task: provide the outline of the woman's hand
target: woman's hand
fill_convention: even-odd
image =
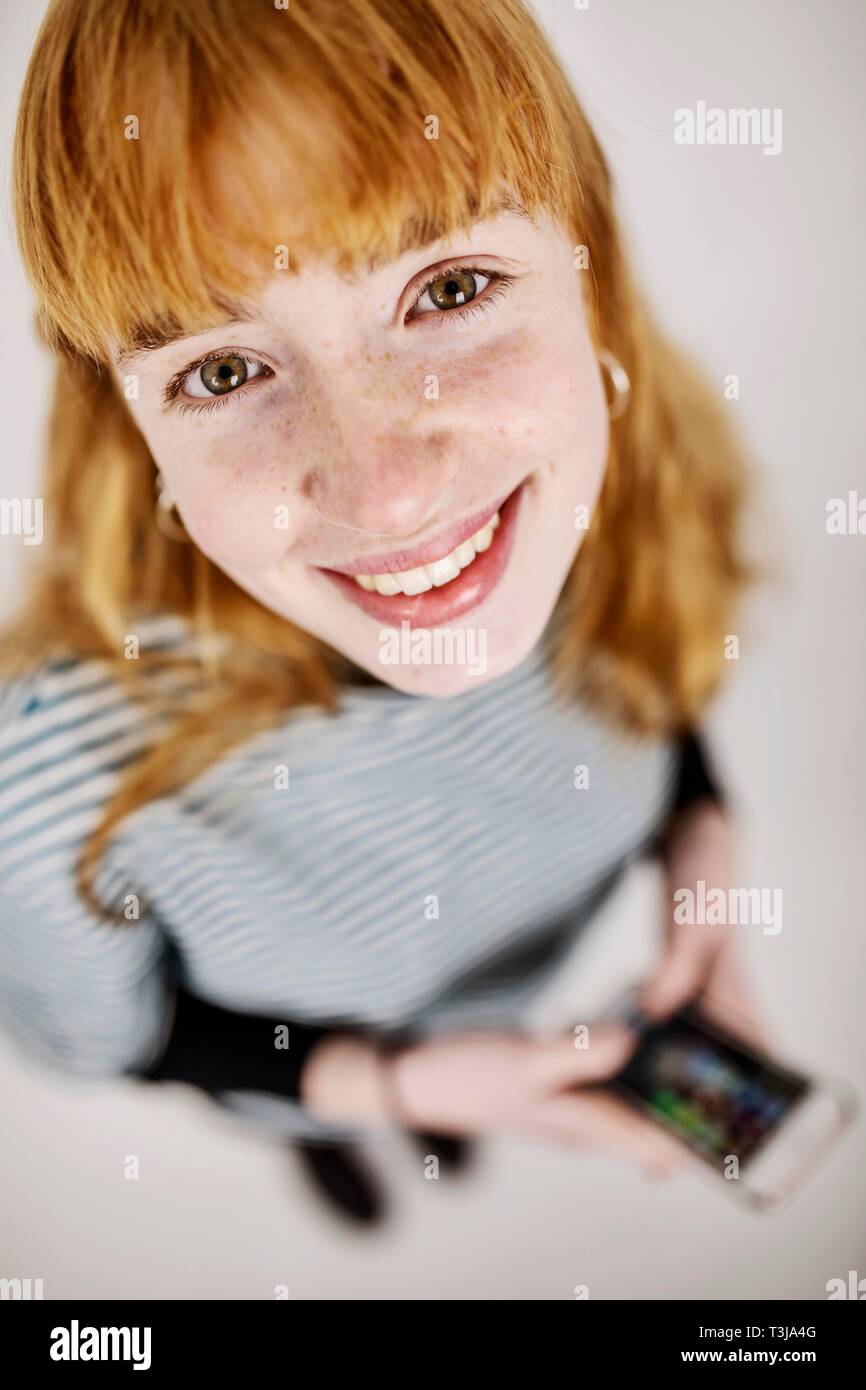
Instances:
[[[580,1149],[592,1148],[623,1154],[654,1172],[670,1171],[682,1161],[677,1143],[611,1094],[591,1089],[607,1080],[625,1064],[635,1044],[632,1034],[621,1025],[599,1024],[589,1028],[589,1047],[577,1049],[573,1034],[542,1040],[519,1034],[484,1032],[444,1036],[410,1045],[398,1053],[382,1056],[366,1039],[339,1033],[319,1044],[310,1055],[302,1079],[302,1099],[319,1117],[337,1122],[376,1123],[395,1120],[409,1129],[465,1135],[507,1134],[552,1140]]]
[[[467,1135],[504,1133],[555,1141],[580,1150],[594,1149],[626,1156],[654,1172],[672,1172],[691,1161],[684,1146],[603,1087],[623,1067],[637,1044],[634,1034],[622,1025],[608,1022],[591,1025],[587,1049],[576,1048],[573,1035],[544,1040],[510,1033],[469,1033],[426,1040],[384,1057],[366,1038],[338,1033],[320,1043],[308,1060],[302,1080],[302,1098],[313,1112],[330,1121],[365,1124],[398,1121],[409,1129]],[[737,926],[679,925],[674,920],[674,891],[704,881],[708,887],[728,888],[732,884],[733,838],[729,816],[712,801],[700,801],[679,817],[670,841],[666,867],[665,910],[665,952],[660,966],[638,995],[639,1006],[652,1017],[665,1017],[692,1000],[747,1039],[764,1043],[765,1034],[738,957]]]
[[[744,926],[734,924],[676,923],[674,893],[679,889],[695,890],[699,880],[705,881],[707,892],[716,887],[727,891],[734,883],[734,836],[730,815],[712,800],[700,800],[678,817],[672,830],[665,866],[664,924],[665,951],[659,967],[637,994],[638,1006],[652,1018],[666,1017],[693,1001],[702,1011],[753,1043],[767,1048],[767,1034],[743,966],[739,938]]]

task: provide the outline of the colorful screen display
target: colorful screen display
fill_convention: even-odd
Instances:
[[[744,1049],[734,1037],[702,1022],[696,1014],[685,1011],[647,1034],[617,1081],[653,1115],[709,1161],[720,1162],[734,1154],[742,1165],[748,1162],[809,1090],[809,1082]]]

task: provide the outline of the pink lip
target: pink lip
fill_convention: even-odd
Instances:
[[[349,575],[365,575],[404,572],[444,557],[485,526],[506,500],[505,496],[499,503],[476,513],[416,547],[377,555],[367,555],[347,565],[338,565],[326,567],[328,571]]]
[[[449,583],[416,596],[401,595],[387,596],[362,589],[350,575],[354,573],[385,573],[381,567],[347,572],[326,569],[320,571],[352,602],[372,617],[385,624],[398,625],[405,621],[416,628],[432,628],[454,621],[483,603],[499,581],[507,565],[512,550],[519,506],[523,488],[522,484],[498,507],[500,522],[489,550],[479,554],[469,567]],[[492,513],[484,512],[480,522],[473,521],[474,529],[464,531],[463,540],[474,534]],[[443,552],[438,550],[427,559],[438,558]]]

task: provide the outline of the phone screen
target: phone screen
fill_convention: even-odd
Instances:
[[[732,1035],[705,1022],[691,1010],[684,1011],[644,1035],[637,1051],[614,1081],[647,1112],[689,1145],[694,1151],[714,1163],[736,1154],[741,1166],[752,1159],[811,1089],[807,1080],[750,1051]]]

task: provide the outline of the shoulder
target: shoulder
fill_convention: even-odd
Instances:
[[[153,738],[156,715],[149,712],[147,703],[135,697],[135,684],[125,682],[107,659],[58,654],[14,677],[0,681],[0,863],[6,873],[18,865],[48,863],[52,850],[69,849],[88,833],[113,790],[121,770],[144,751]],[[144,651],[183,655],[194,648],[187,623],[173,614],[130,619],[130,660]],[[144,686],[166,680],[166,669],[159,666],[140,674]]]
[[[123,681],[112,663],[100,657],[80,656],[59,652],[10,677],[0,677],[0,750],[5,755],[23,743],[35,744],[44,736],[62,729],[83,728],[92,722],[99,723],[104,713],[123,704],[135,705],[131,686]],[[144,654],[192,655],[196,645],[187,622],[178,615],[160,614],[144,617],[130,616],[121,657],[132,662]],[[152,672],[143,674],[145,683],[159,684],[160,668],[154,668]]]

